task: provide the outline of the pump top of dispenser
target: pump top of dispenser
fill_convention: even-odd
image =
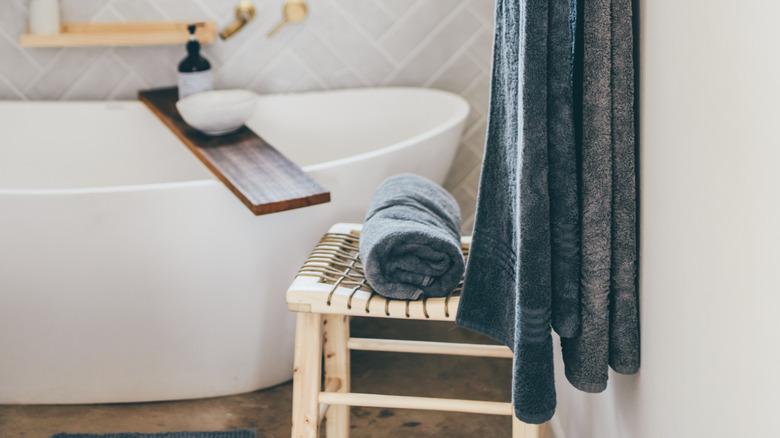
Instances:
[[[178,86],[180,99],[188,96],[213,89],[210,63],[200,53],[200,45],[195,36],[195,32],[198,26],[203,26],[203,23],[196,23],[188,26],[190,35],[186,47],[188,54],[178,65]]]
[[[197,27],[205,25],[202,23],[196,23],[190,25],[187,27],[190,34],[188,42],[186,46],[188,56],[179,63],[178,70],[181,73],[186,73],[206,71],[210,69],[210,62],[200,55],[200,45],[195,36],[195,32]]]

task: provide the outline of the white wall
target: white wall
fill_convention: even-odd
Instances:
[[[775,0],[645,0],[641,2],[641,259],[641,294],[642,366],[638,376],[611,376],[608,390],[598,396],[575,392],[562,376],[558,375],[559,412],[567,438],[752,437],[780,436],[777,420],[780,407],[780,280],[780,90],[780,3]]]

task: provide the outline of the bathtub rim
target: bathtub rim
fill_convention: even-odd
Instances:
[[[390,89],[423,90],[437,94],[445,95],[452,98],[458,105],[458,107],[449,118],[437,125],[433,128],[402,141],[371,151],[361,153],[338,159],[328,161],[321,163],[317,163],[301,167],[305,171],[315,171],[348,164],[365,160],[409,147],[412,144],[422,142],[451,129],[461,123],[464,123],[470,112],[470,105],[466,99],[457,94],[443,90],[420,87],[383,87],[371,89]]]
[[[422,87],[371,87],[360,88],[303,92],[295,94],[310,94],[331,92],[340,92],[402,89],[407,90],[421,90],[425,93],[445,95],[453,100],[458,106],[451,116],[433,128],[399,142],[370,151],[360,153],[346,157],[308,165],[300,167],[305,172],[318,171],[366,160],[403,149],[417,143],[423,142],[453,128],[458,125],[465,122],[471,112],[471,106],[467,100],[458,94],[444,90]],[[222,184],[213,174],[211,178],[169,182],[96,187],[75,188],[15,189],[4,189],[0,187],[0,196],[7,195],[15,196],[26,195],[41,196],[52,195],[116,193],[155,190],[166,188],[179,188],[205,186],[215,184]],[[120,100],[116,101],[74,101],[70,102],[54,101],[40,101],[36,102],[24,101],[24,103],[52,103],[65,105],[69,103],[104,103],[108,102],[123,103],[141,103],[136,101]],[[260,95],[258,98],[280,96],[280,94]]]

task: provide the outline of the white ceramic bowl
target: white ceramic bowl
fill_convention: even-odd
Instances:
[[[176,107],[185,122],[194,128],[206,134],[214,136],[232,133],[242,127],[244,123],[254,112],[258,94],[248,90],[234,89],[236,90],[219,90],[203,92],[188,96],[176,102]]]

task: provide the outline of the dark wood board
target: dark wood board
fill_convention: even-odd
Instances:
[[[205,135],[186,124],[179,114],[175,106],[178,96],[178,91],[176,87],[139,91],[139,100],[147,105],[212,173],[222,182],[256,215],[261,215],[330,202],[330,192],[305,174],[303,170],[245,126],[235,133],[216,137]]]

